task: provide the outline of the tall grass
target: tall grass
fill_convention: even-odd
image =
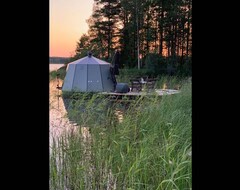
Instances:
[[[191,82],[187,81],[181,83],[181,93],[169,96],[163,96],[160,98],[156,96],[148,97],[141,97],[132,103],[127,105],[121,104],[111,104],[101,96],[94,95],[87,99],[84,97],[77,99],[69,111],[69,116],[73,114],[80,126],[76,132],[62,134],[62,136],[54,140],[51,148],[50,163],[50,189],[96,189],[103,190],[110,189],[139,190],[143,189],[156,190],[191,189],[192,183],[191,160],[191,130],[192,122]],[[117,109],[123,111],[123,121],[119,123],[115,115]],[[83,126],[90,130],[87,137],[82,134],[82,130]],[[167,81],[158,81],[160,85]],[[170,82],[169,84],[173,85],[174,81]]]

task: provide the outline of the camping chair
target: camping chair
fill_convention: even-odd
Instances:
[[[142,85],[138,79],[130,79],[131,85],[131,91],[135,91],[136,90],[138,92],[142,90]]]
[[[157,79],[152,78],[148,78],[147,80],[146,87],[148,91],[150,91],[154,89],[155,88],[156,80]]]

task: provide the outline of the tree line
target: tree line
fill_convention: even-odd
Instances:
[[[120,68],[146,68],[154,70],[163,67],[181,68],[186,67],[190,70],[192,62],[191,60],[192,54],[192,0],[94,0],[93,11],[91,16],[87,21],[89,28],[88,33],[81,36],[77,43],[74,57],[71,59],[78,59],[85,56],[89,50],[92,51],[95,56],[110,62],[113,60],[116,50],[120,50]]]

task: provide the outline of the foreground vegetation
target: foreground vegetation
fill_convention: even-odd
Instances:
[[[49,74],[49,79],[50,81],[56,79],[57,77],[61,79],[61,80],[65,80],[64,79],[66,75],[66,67],[67,67],[65,64],[64,66],[56,70],[51,71]]]
[[[143,189],[156,190],[191,189],[192,182],[191,161],[191,127],[192,123],[191,115],[192,111],[191,94],[191,81],[168,77],[159,79],[158,84],[161,87],[163,83],[167,82],[170,87],[180,83],[181,87],[181,93],[169,96],[164,96],[160,98],[156,96],[150,97],[141,97],[132,103],[128,104],[119,104],[109,103],[108,99],[95,94],[87,95],[81,95],[70,103],[68,116],[73,119],[80,125],[77,131],[70,133],[66,133],[59,137],[54,139],[51,146],[50,165],[50,189],[55,189],[59,190],[64,189],[97,189],[101,190],[112,189],[138,190]],[[88,132],[83,135],[83,129],[88,129]],[[119,115],[123,116],[123,120],[119,120]]]

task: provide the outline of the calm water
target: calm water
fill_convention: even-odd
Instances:
[[[49,70],[50,72],[54,70],[56,70],[65,65],[63,64],[49,64]]]

